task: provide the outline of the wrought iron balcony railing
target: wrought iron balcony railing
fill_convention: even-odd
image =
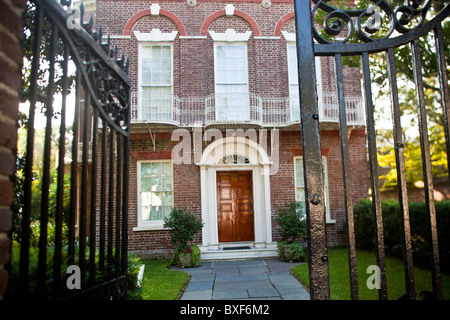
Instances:
[[[145,92],[133,92],[131,102],[131,123],[138,123],[144,122],[153,123],[161,123],[170,124],[182,127],[197,124],[205,125],[235,123],[255,124],[262,126],[286,126],[300,122],[299,95],[279,98],[267,98],[253,93],[213,94],[203,97],[181,97],[171,94],[153,94]],[[321,122],[338,122],[339,116],[338,96],[334,93],[324,93],[319,104],[319,118]],[[346,97],[345,101],[348,125],[365,125],[364,110],[361,97],[353,96]]]

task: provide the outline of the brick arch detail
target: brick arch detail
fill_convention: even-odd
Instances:
[[[275,36],[280,36],[281,34],[281,30],[285,23],[289,20],[296,17],[294,12],[291,12],[281,17],[276,26],[275,31]]]
[[[201,28],[200,34],[201,36],[205,36],[207,35],[207,31],[209,27],[214,20],[218,18],[226,15],[226,14],[225,10],[220,10],[210,15],[204,22]],[[248,22],[252,28],[253,30],[253,35],[256,36],[260,36],[260,31],[258,26],[256,22],[251,16],[244,12],[239,10],[234,10],[234,16],[237,16],[242,18]]]
[[[148,10],[143,10],[133,15],[128,21],[125,26],[123,31],[123,35],[130,35],[131,31],[132,28],[137,21],[142,18],[146,16],[150,16],[152,11]],[[186,31],[184,25],[180,19],[174,14],[172,12],[162,9],[159,10],[159,15],[164,16],[172,20],[176,25],[180,36],[184,36],[186,35]]]

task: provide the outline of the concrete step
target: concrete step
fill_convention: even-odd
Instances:
[[[268,248],[249,248],[243,249],[240,248],[236,249],[226,249],[208,250],[202,252],[202,261],[225,260],[255,259],[264,258],[276,258],[278,253],[276,249]]]

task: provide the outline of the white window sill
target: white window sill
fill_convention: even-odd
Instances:
[[[164,225],[163,221],[155,221],[154,223],[142,225],[138,225],[138,226],[133,228],[133,231],[143,231],[162,230],[167,230],[162,226]]]

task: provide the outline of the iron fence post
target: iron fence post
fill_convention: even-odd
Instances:
[[[330,298],[328,261],[326,231],[325,208],[323,186],[323,177],[319,122],[319,115],[317,103],[315,71],[315,61],[312,30],[311,2],[307,0],[294,0],[296,31],[296,38],[300,100],[301,127],[305,184],[306,210],[307,219],[308,257],[311,300],[326,300]]]

